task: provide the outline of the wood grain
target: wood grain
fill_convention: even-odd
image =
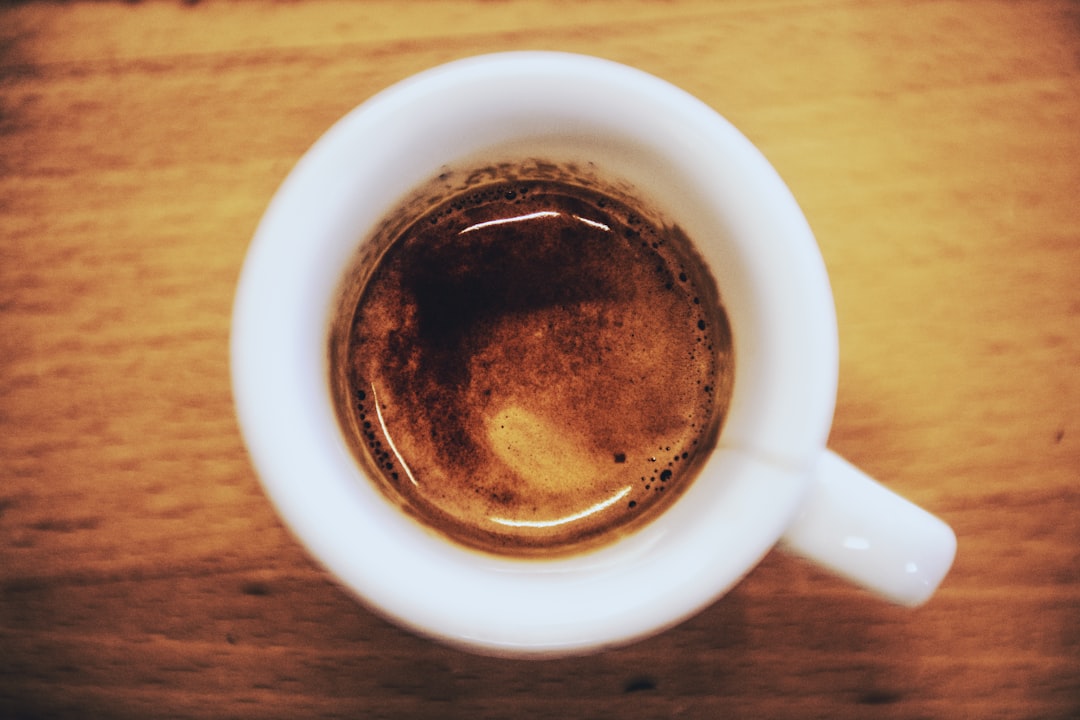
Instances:
[[[306,717],[1068,718],[1080,716],[1080,397],[1080,8],[1073,2],[929,2],[816,0],[569,3],[557,0],[356,3],[23,4],[0,7],[0,717]],[[356,604],[318,569],[278,521],[250,467],[233,417],[227,363],[230,305],[247,242],[272,192],[309,143],[347,110],[384,86],[435,63],[480,52],[524,47],[589,52],[641,67],[681,85],[723,113],[759,145],[792,187],[818,236],[834,285],[841,332],[841,386],[831,446],[955,526],[961,543],[955,568],[934,600],[914,612],[888,606],[791,557],[774,552],[730,595],[694,619],[643,643],[592,657],[529,663],[490,660],[446,649],[391,626]]]

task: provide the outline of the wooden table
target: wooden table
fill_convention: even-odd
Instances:
[[[1080,716],[1080,8],[1071,2],[849,2],[844,0],[592,3],[533,1],[371,2],[353,4],[25,4],[0,8],[0,717],[720,718],[1067,718]],[[730,595],[690,621],[653,639],[593,657],[537,662],[492,660],[447,649],[389,625],[358,605],[321,572],[279,522],[252,472],[233,414],[226,355],[232,295],[249,237],[277,184],[312,141],[349,108],[392,82],[436,63],[481,52],[525,47],[593,53],[641,67],[685,87],[726,115],[762,148],[794,190],[816,232],[834,284],[841,334],[841,386],[831,446],[954,526],[961,545],[954,569],[933,601],[915,612],[892,607],[792,557],[774,552]]]

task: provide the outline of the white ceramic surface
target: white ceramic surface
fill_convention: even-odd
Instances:
[[[441,66],[401,82],[367,101],[336,124],[303,157],[275,195],[255,235],[238,286],[231,343],[233,384],[240,425],[259,477],[288,526],[322,564],[370,608],[421,633],[474,651],[515,656],[579,653],[625,643],[669,627],[712,602],[745,575],[777,541],[901,602],[914,605],[930,596],[950,565],[956,542],[946,526],[883,488],[824,449],[835,401],[837,364],[836,324],[829,285],[816,243],[793,197],[763,156],[732,126],[700,101],[656,77],[607,61],[568,54],[529,52],[476,57]],[[662,517],[628,539],[586,555],[548,561],[516,561],[479,554],[445,541],[401,514],[362,475],[338,429],[327,383],[327,324],[342,274],[371,229],[411,190],[462,158],[538,155],[557,160],[589,161],[636,186],[694,238],[715,275],[732,327],[736,361],[734,398],[717,448],[695,483]]]

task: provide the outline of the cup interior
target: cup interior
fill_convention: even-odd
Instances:
[[[630,641],[672,625],[714,600],[742,577],[779,538],[805,493],[807,470],[825,446],[836,390],[836,327],[827,278],[814,238],[791,194],[764,157],[721,116],[688,94],[653,76],[608,61],[558,53],[508,53],[457,61],[410,78],[365,102],[328,131],[303,157],[275,195],[254,237],[237,290],[232,341],[233,384],[240,424],[261,481],[286,523],[322,564],[371,608],[417,631],[478,652],[541,655],[583,652]],[[593,552],[549,561],[502,559],[459,547],[420,527],[393,507],[362,474],[338,428],[328,385],[327,336],[342,276],[373,229],[410,193],[447,168],[531,157],[587,165],[634,188],[694,241],[715,277],[731,325],[736,360],[734,393],[716,450],[690,488],[665,514],[634,535]]]

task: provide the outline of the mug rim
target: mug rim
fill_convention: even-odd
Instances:
[[[835,400],[837,365],[835,314],[821,256],[800,209],[765,157],[716,112],[677,87],[639,70],[590,56],[532,51],[475,56],[432,68],[389,87],[358,106],[327,131],[300,159],[270,202],[251,243],[238,284],[230,343],[232,383],[240,428],[260,480],[283,520],[312,555],[343,585],[376,612],[421,633],[477,652],[517,656],[579,653],[629,642],[674,625],[713,601],[741,579],[778,540],[807,492],[808,470],[824,448]],[[723,429],[718,449],[689,490],[665,514],[631,537],[587,554],[542,561],[498,558],[451,544],[409,520],[364,478],[337,426],[327,385],[325,321],[337,287],[326,278],[339,278],[368,227],[380,220],[424,170],[438,172],[424,152],[439,153],[431,137],[431,104],[455,99],[459,134],[483,112],[487,123],[495,111],[531,101],[534,114],[550,104],[596,103],[560,114],[559,124],[580,120],[591,132],[614,111],[602,102],[627,99],[666,110],[653,122],[685,137],[702,132],[746,164],[747,174],[725,190],[752,204],[766,192],[767,207],[734,210],[749,226],[761,221],[785,238],[759,240],[782,244],[783,258],[747,249],[746,284],[763,316],[780,317],[797,342],[773,330],[747,352],[761,362],[741,361],[736,337],[736,427]],[[398,148],[426,147],[412,152],[412,173],[388,182],[386,167],[406,165]],[[738,394],[743,363],[759,374],[748,400]],[[779,290],[763,279],[779,265],[791,280]],[[749,505],[755,508],[753,523],[740,516]],[[711,509],[707,522],[699,517],[702,506]],[[358,193],[371,201],[358,210]]]

